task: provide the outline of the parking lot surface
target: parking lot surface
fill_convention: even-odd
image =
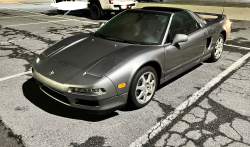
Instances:
[[[52,99],[40,91],[31,74],[26,74],[19,76],[17,74],[24,73],[30,70],[30,64],[38,54],[61,39],[81,33],[87,33],[93,31],[99,27],[101,23],[113,16],[109,16],[103,20],[95,21],[89,18],[88,14],[82,14],[78,12],[68,16],[59,15],[53,10],[44,6],[37,8],[31,6],[24,9],[18,8],[12,9],[0,8],[0,80],[1,94],[0,113],[1,119],[6,128],[11,128],[14,137],[22,141],[19,145],[44,147],[65,146],[128,146],[158,122],[166,117],[187,98],[202,87],[208,82],[244,55],[250,51],[247,49],[231,46],[225,46],[223,54],[220,60],[215,63],[204,62],[172,80],[166,83],[158,89],[152,101],[144,108],[132,111],[127,109],[122,109],[107,115],[99,116],[86,114],[83,110],[68,107]],[[232,20],[232,34],[227,44],[230,45],[249,47],[249,43],[250,33],[249,31],[250,21],[244,21]],[[17,75],[10,78],[5,78],[13,75]]]

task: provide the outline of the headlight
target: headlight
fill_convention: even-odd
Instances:
[[[80,88],[74,87],[69,87],[68,92],[71,93],[81,93],[92,94],[96,94],[100,95],[105,93],[106,92],[105,89],[101,88],[93,89]]]

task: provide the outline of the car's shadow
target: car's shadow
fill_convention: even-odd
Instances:
[[[113,112],[105,115],[99,115],[87,114],[85,110],[80,109],[67,106],[51,98],[42,92],[41,91],[39,87],[34,78],[31,78],[23,84],[22,88],[24,96],[32,103],[41,109],[51,114],[52,114],[63,117],[88,121],[95,122],[104,120],[115,116],[119,114],[117,112]]]
[[[199,63],[199,64],[182,73],[179,75],[173,78],[159,86],[158,85],[157,91],[170,84],[183,76],[189,73],[202,65],[202,63]]]
[[[86,18],[90,19],[94,20],[93,19],[90,14],[90,11],[88,10],[74,10],[76,11],[72,11],[66,15],[73,16],[75,16],[81,18]],[[48,10],[50,11],[43,12],[41,13],[49,16],[55,16],[57,15],[62,17],[65,15],[61,14],[57,14],[59,13],[55,10]],[[100,19],[100,20],[104,20],[105,21],[109,20],[116,15],[113,13],[111,14],[107,14]]]

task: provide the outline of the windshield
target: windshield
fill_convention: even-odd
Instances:
[[[111,20],[98,30],[95,34],[95,36],[110,40],[118,41],[137,44],[160,44],[166,31],[166,28],[168,24],[170,16],[170,14],[156,13],[152,12],[138,11],[125,11],[117,16]]]

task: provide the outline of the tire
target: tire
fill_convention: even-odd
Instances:
[[[100,19],[101,17],[101,10],[97,4],[91,4],[90,9],[90,13],[92,18],[96,20]]]
[[[128,96],[128,105],[134,108],[141,108],[147,105],[152,99],[154,95],[157,88],[158,83],[158,79],[157,74],[154,68],[150,66],[146,66],[137,71],[132,80],[129,91]],[[150,80],[151,82],[147,83],[149,82],[146,80]],[[147,78],[151,77],[150,78],[150,79]],[[143,79],[144,76],[144,81]]]
[[[211,57],[209,59],[210,61],[215,62],[219,60],[221,56],[223,50],[224,44],[224,36],[221,34],[220,34],[217,40],[213,50],[211,54]]]

